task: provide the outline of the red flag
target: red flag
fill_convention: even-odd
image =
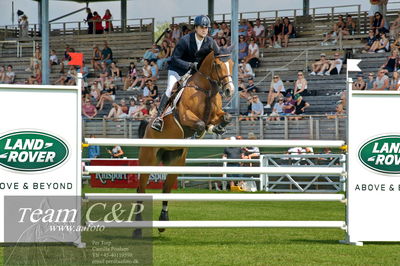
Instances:
[[[71,59],[69,63],[67,64],[70,65],[79,65],[81,68],[83,64],[83,53],[76,53],[70,52],[69,54],[71,57]]]

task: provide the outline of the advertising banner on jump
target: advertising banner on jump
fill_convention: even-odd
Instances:
[[[79,86],[52,86],[0,85],[0,110],[2,114],[0,126],[0,205],[4,206],[0,210],[0,242],[69,242],[80,243],[80,231],[72,230],[59,233],[47,226],[67,224],[74,226],[80,226],[81,171],[80,167],[81,155],[81,91]]]
[[[400,201],[400,114],[399,106],[400,102],[400,92],[394,91],[349,91],[349,139],[348,144],[349,148],[348,189],[348,208],[347,213],[349,242],[375,241],[400,241],[400,213],[398,205]]]

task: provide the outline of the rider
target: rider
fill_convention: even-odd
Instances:
[[[154,130],[162,131],[163,127],[163,120],[162,115],[171,95],[172,90],[176,82],[181,80],[181,77],[190,70],[193,72],[197,71],[197,64],[203,60],[205,56],[211,52],[211,50],[217,51],[218,47],[212,38],[208,34],[209,28],[211,23],[209,18],[205,15],[201,15],[196,17],[194,21],[195,31],[182,37],[175,48],[173,54],[169,63],[167,88],[164,95],[162,96],[158,110],[157,116],[151,126]],[[198,54],[197,52],[201,50]]]

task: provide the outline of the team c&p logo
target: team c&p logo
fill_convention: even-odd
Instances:
[[[388,135],[375,138],[368,141],[363,144],[359,151],[358,156],[363,165],[374,171],[387,174],[400,174],[400,135]]]
[[[19,131],[0,136],[0,166],[13,170],[23,172],[34,172],[47,170],[55,167],[63,163],[68,157],[69,151],[67,144],[59,138],[53,135],[47,133],[34,131]]]

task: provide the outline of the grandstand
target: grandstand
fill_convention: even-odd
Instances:
[[[367,12],[361,11],[359,4],[329,8],[313,9],[310,16],[297,16],[296,10],[285,11],[296,27],[297,38],[290,39],[289,48],[260,48],[261,66],[255,70],[255,82],[261,90],[258,94],[261,100],[265,103],[271,78],[271,69],[281,77],[287,87],[292,88],[296,78],[297,71],[309,72],[311,63],[318,59],[321,52],[327,53],[328,58],[332,58],[333,53],[339,49],[343,59],[350,58],[360,58],[364,59],[361,66],[365,73],[370,71],[375,72],[384,60],[386,54],[360,54],[359,49],[363,47],[362,41],[366,36],[368,29],[368,21]],[[227,136],[236,135],[246,135],[251,131],[261,138],[276,139],[345,139],[345,119],[341,117],[327,117],[327,114],[335,113],[335,107],[340,98],[340,93],[346,89],[345,76],[346,67],[344,63],[341,75],[325,76],[307,76],[309,95],[303,98],[312,105],[301,120],[293,121],[286,118],[279,121],[267,121],[263,119],[256,121],[239,121],[237,116],[229,126]],[[140,60],[146,49],[150,48],[154,40],[154,18],[147,24],[140,18],[140,25],[131,25],[125,34],[117,30],[111,34],[93,35],[87,35],[80,25],[76,28],[70,24],[64,24],[60,29],[52,29],[50,39],[50,49],[55,49],[60,59],[67,43],[77,52],[84,53],[89,68],[92,51],[92,46],[96,44],[102,46],[103,41],[107,41],[112,49],[115,60],[125,76],[130,61],[136,62],[139,68],[142,64]],[[31,29],[31,35],[36,36],[26,40],[18,40],[18,29],[0,28],[0,65],[12,64],[16,73],[16,83],[23,83],[31,74],[24,70],[29,64],[35,45],[40,44],[40,39],[37,35],[35,29]],[[126,120],[113,121],[101,118],[112,108],[108,102],[94,120],[85,120],[83,125],[84,135],[94,134],[98,136],[128,138],[137,137],[140,121]],[[344,36],[336,45],[320,46],[324,33],[330,30],[332,24],[340,14],[352,14],[357,24],[355,35]],[[243,13],[241,17],[253,21],[259,17],[265,26],[270,25],[276,17],[281,15],[280,11],[260,11]],[[157,84],[161,92],[166,88],[166,70],[162,70]],[[129,91],[125,91],[118,89],[116,93],[116,101],[123,99],[129,99],[133,94]],[[171,22],[175,23],[188,24],[193,17],[174,17]],[[59,66],[54,66],[50,78],[53,83],[59,76]],[[397,16],[397,12],[389,9],[387,13],[387,18],[390,22]],[[219,23],[223,20],[229,24],[225,14],[214,16]],[[90,65],[89,83],[97,77]],[[245,101],[241,98],[240,109],[244,111],[247,107]],[[122,85],[120,80],[116,85],[121,89]],[[216,137],[208,134],[207,138]],[[233,113],[237,110],[227,109]]]

